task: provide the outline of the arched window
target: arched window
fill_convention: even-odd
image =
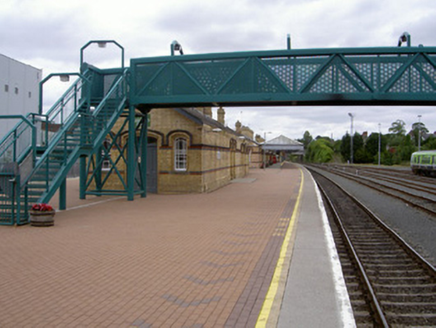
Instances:
[[[186,171],[187,169],[187,143],[186,139],[182,138],[178,138],[175,140],[174,149],[174,166],[176,171]]]

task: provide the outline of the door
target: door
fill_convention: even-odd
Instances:
[[[156,139],[148,138],[147,152],[146,175],[146,188],[147,192],[153,193],[157,193],[157,144]]]

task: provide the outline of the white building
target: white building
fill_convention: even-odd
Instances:
[[[0,54],[0,115],[25,115],[31,112],[38,113],[39,93],[39,83],[42,78],[42,70],[36,68]],[[0,119],[0,140],[14,127],[18,120],[12,120]]]

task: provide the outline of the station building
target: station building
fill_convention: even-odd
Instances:
[[[225,111],[222,107],[217,110],[217,121],[213,118],[211,106],[202,108],[161,108],[151,110],[148,117],[149,122],[147,134],[148,141],[147,152],[147,192],[163,194],[192,193],[200,193],[213,191],[227,184],[233,179],[242,178],[248,173],[250,168],[260,167],[262,163],[262,150],[259,136],[257,136],[258,141],[254,140],[253,131],[237,122],[234,130],[225,125]],[[128,141],[127,127],[119,139],[119,145],[111,147],[110,154],[113,163],[119,155],[120,149],[124,148]],[[110,179],[110,189],[116,189],[121,188],[119,179],[115,176]],[[120,174],[126,175],[125,163],[118,162],[117,167]],[[120,129],[121,119],[113,128],[114,134]]]
[[[279,136],[279,137],[269,140],[263,144],[263,149],[266,153],[270,153],[275,154],[280,158],[277,160],[281,162],[288,159],[291,155],[295,157],[295,160],[301,162],[304,155],[304,145],[300,142],[294,140],[282,135]]]

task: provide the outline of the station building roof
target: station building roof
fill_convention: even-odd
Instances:
[[[262,146],[264,150],[281,151],[289,151],[291,152],[304,151],[304,145],[300,142],[293,140],[282,135],[278,137],[270,140],[266,142]]]

